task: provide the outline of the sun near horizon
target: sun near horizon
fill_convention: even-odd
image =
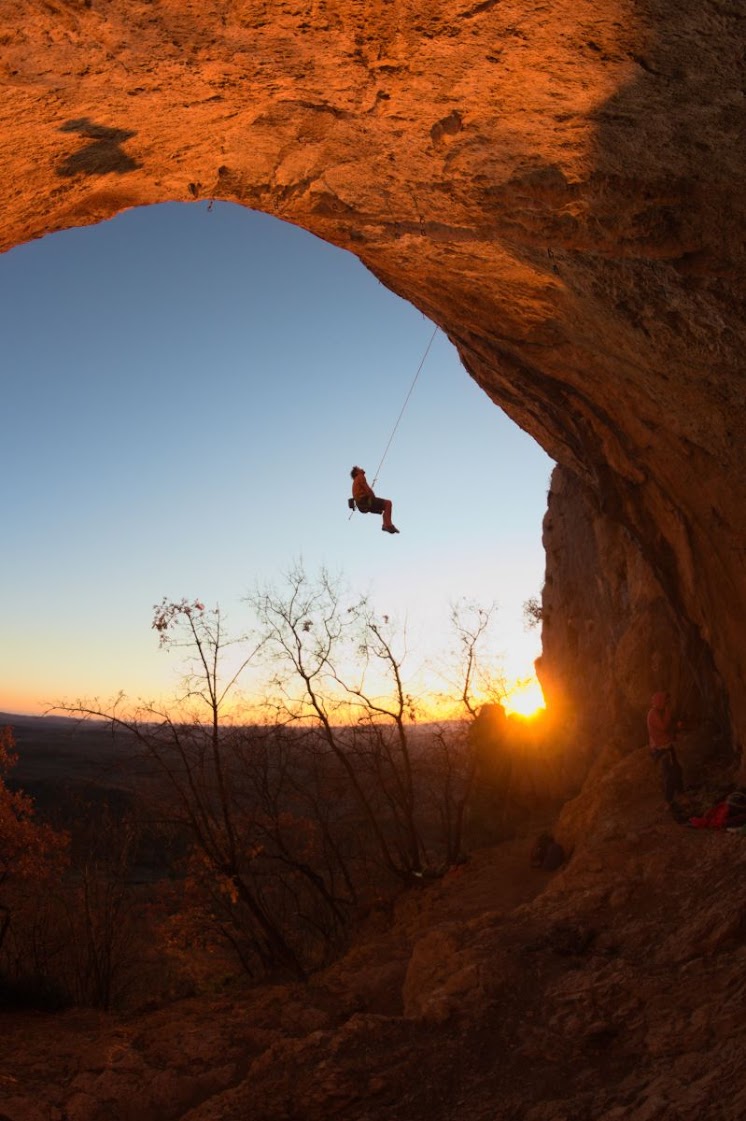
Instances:
[[[524,677],[507,684],[499,701],[507,715],[531,720],[546,712],[546,703],[540,683],[536,677],[528,680]],[[42,702],[28,696],[8,699],[0,706],[0,710],[9,715],[35,717],[64,715],[67,708],[83,702],[69,699]],[[431,698],[422,696],[418,720],[424,723],[465,719],[467,714],[455,712],[453,699]],[[227,705],[223,708],[223,719],[231,723],[262,723],[261,706],[256,706],[245,697]],[[173,713],[179,709],[179,701],[175,696],[168,698],[161,697],[151,702],[158,708]],[[120,699],[130,704],[125,706],[132,713],[143,708],[144,698],[128,697],[124,695]],[[478,702],[478,707],[495,701],[482,697]],[[104,709],[111,706],[111,702],[102,698],[101,703]],[[183,716],[188,720],[192,715],[185,710]]]
[[[535,718],[546,711],[546,703],[541,685],[536,677],[526,682],[521,682],[511,691],[506,694],[503,702],[503,707],[508,715],[515,715],[529,719]]]

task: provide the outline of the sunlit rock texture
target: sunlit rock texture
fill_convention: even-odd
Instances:
[[[542,532],[547,562],[542,601],[543,655],[536,664],[561,743],[572,745],[573,767],[566,778],[579,782],[602,747],[611,743],[632,752],[646,742],[646,714],[653,692],[668,690],[683,725],[677,739],[688,760],[687,782],[704,781],[712,770],[735,762],[735,746],[730,734],[728,700],[709,648],[686,615],[678,613],[626,526],[603,516],[600,497],[570,471],[558,466],[553,474]]]
[[[623,540],[624,565],[656,581],[657,616],[686,635],[671,651],[667,684],[683,681],[682,649],[707,662],[710,696],[726,697],[728,731],[737,744],[746,730],[744,535],[743,227],[744,183],[743,7],[734,0],[300,0],[30,0],[6,3],[0,14],[0,173],[3,249],[62,228],[105,220],[124,208],[169,200],[224,199],[267,211],[355,253],[388,286],[436,320],[458,348],[466,368],[486,392],[573,474],[600,541]],[[634,630],[623,630],[635,658],[615,658],[615,672],[631,677],[601,684],[601,703],[643,706],[653,677],[635,659],[651,662],[662,632],[648,635],[637,603],[615,599],[616,573],[586,571],[580,600],[590,585],[612,581],[610,596]],[[487,515],[499,520],[500,497],[511,480],[475,478]],[[583,672],[597,649],[581,626],[571,669]],[[568,667],[552,666],[554,689],[561,696]],[[607,564],[607,548],[588,550],[587,560]]]

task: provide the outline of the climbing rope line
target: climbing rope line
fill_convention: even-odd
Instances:
[[[429,353],[433,342],[439,329],[438,325],[436,325],[431,336],[417,370],[392,431],[380,462],[377,469],[371,485],[374,488],[386,457],[408,403]]]

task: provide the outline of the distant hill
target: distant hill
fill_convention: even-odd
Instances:
[[[27,715],[0,712],[0,726],[9,726],[13,729],[18,761],[7,779],[10,788],[21,788],[33,797],[38,810],[47,814],[71,803],[82,793],[87,797],[120,797],[133,788],[134,739],[128,733],[120,731],[113,733],[106,721],[85,721],[72,717],[57,715]]]
[[[16,727],[21,726],[28,727],[37,726],[49,727],[53,725],[63,725],[80,724],[78,718],[58,715],[28,715],[0,712],[0,725],[6,726],[10,725]],[[104,723],[98,720],[98,724]]]

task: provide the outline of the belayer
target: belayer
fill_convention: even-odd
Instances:
[[[647,717],[647,725],[650,755],[654,762],[659,763],[665,801],[675,818],[681,817],[682,812],[676,801],[677,796],[683,793],[684,785],[682,771],[675,749],[676,733],[683,728],[683,722],[674,720],[669,692],[659,691],[652,696]]]
[[[394,525],[391,520],[392,508],[391,500],[377,497],[367,481],[364,470],[358,466],[354,466],[351,470],[352,486],[352,496],[348,501],[348,505],[353,511],[356,507],[361,513],[374,513],[382,515],[382,531],[395,534],[400,532]]]

